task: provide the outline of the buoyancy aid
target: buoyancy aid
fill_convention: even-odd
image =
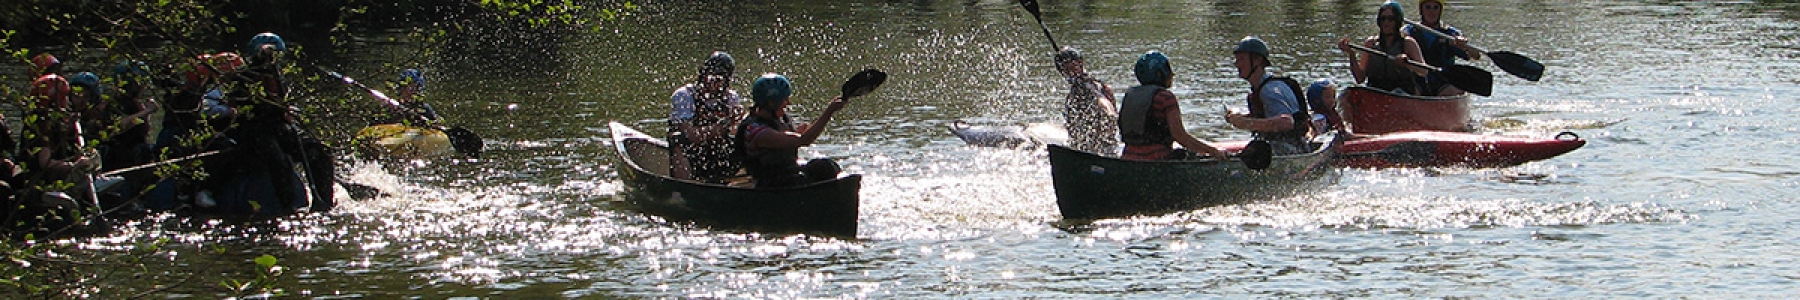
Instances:
[[[1308,108],[1310,102],[1297,81],[1289,77],[1271,76],[1260,82],[1248,97],[1248,105],[1250,109],[1250,115],[1260,118],[1273,117],[1267,113],[1267,109],[1262,100],[1261,94],[1265,86],[1272,82],[1282,82],[1287,85],[1297,101],[1294,106],[1299,110],[1291,115],[1294,126],[1288,130],[1279,132],[1255,132],[1256,138],[1272,142],[1276,141],[1292,143],[1303,146],[1310,128],[1310,121],[1311,115]]]
[[[1128,145],[1167,145],[1174,142],[1173,136],[1168,130],[1167,120],[1161,116],[1151,116],[1151,111],[1154,107],[1154,101],[1155,95],[1167,89],[1161,86],[1151,85],[1141,85],[1130,88],[1121,102],[1119,125],[1121,141]]]
[[[736,151],[742,154],[739,159],[745,170],[754,180],[757,187],[771,187],[790,186],[800,183],[803,179],[798,161],[798,148],[749,148],[750,141],[760,134],[778,134],[791,128],[787,123],[773,119],[750,115],[740,122],[734,135],[733,144]]]
[[[1364,68],[1366,79],[1365,85],[1381,90],[1399,90],[1409,94],[1419,95],[1419,77],[1406,67],[1393,61],[1394,57],[1400,54],[1406,53],[1404,40],[1399,40],[1390,43],[1382,39],[1377,45],[1377,49],[1389,55],[1385,57],[1372,57]]]

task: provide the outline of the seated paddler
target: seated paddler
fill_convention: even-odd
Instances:
[[[1125,159],[1146,160],[1196,159],[1205,156],[1220,158],[1228,157],[1226,153],[1194,137],[1187,132],[1181,118],[1178,98],[1168,89],[1172,86],[1174,75],[1167,56],[1157,51],[1151,51],[1142,55],[1135,65],[1134,72],[1139,83],[1127,91],[1120,105],[1118,122],[1121,141],[1126,145],[1120,157]],[[1174,144],[1180,144],[1184,149],[1175,148]]]
[[[818,118],[809,123],[791,124],[786,108],[791,102],[792,84],[786,77],[776,74],[766,74],[754,82],[752,89],[753,106],[747,116],[739,123],[735,136],[735,143],[742,156],[742,164],[754,181],[757,188],[774,188],[800,186],[815,182],[834,179],[842,169],[831,159],[813,159],[804,165],[798,164],[798,148],[814,143],[818,139],[835,113],[844,108],[847,101],[840,97],[832,99]]]

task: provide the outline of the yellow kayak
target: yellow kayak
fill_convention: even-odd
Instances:
[[[366,153],[379,157],[407,159],[428,158],[449,156],[456,153],[447,134],[439,129],[428,127],[409,126],[401,124],[381,124],[365,127],[358,131],[354,139],[355,143]]]

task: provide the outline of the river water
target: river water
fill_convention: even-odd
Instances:
[[[1495,298],[1682,297],[1787,298],[1800,288],[1800,206],[1791,195],[1800,194],[1799,123],[1800,5],[1754,1],[1500,1],[1452,2],[1445,17],[1486,49],[1516,51],[1544,62],[1549,71],[1540,83],[1511,78],[1486,62],[1471,63],[1497,73],[1494,96],[1477,99],[1474,110],[1484,133],[1544,137],[1568,130],[1590,140],[1586,147],[1556,158],[1502,169],[1344,170],[1335,183],[1305,195],[1150,216],[1071,224],[1060,220],[1043,151],[967,147],[945,130],[954,119],[983,124],[1058,122],[1063,86],[1050,65],[1051,48],[1030,15],[1011,1],[759,1],[697,4],[647,1],[631,14],[574,33],[550,34],[488,26],[450,36],[444,48],[425,52],[399,34],[358,45],[361,59],[345,62],[347,73],[390,74],[400,67],[423,66],[432,77],[429,98],[451,122],[484,134],[489,151],[480,161],[354,162],[346,180],[381,188],[388,196],[345,202],[334,212],[263,222],[195,221],[169,215],[129,224],[109,236],[70,242],[99,251],[114,251],[160,237],[174,240],[156,255],[175,267],[151,269],[124,288],[209,298],[225,295],[218,281],[253,276],[250,259],[266,253],[282,258],[281,289],[295,296],[327,298],[453,297],[948,298],[1442,297]],[[882,68],[892,75],[880,91],[855,101],[803,155],[835,157],[851,172],[865,175],[859,235],[852,239],[716,231],[662,220],[633,211],[615,195],[620,189],[606,122],[615,120],[660,133],[670,90],[690,80],[700,60],[714,48],[729,51],[738,61],[733,87],[743,92],[757,73],[783,72],[796,83],[797,116],[812,117],[845,77],[862,67]],[[1248,87],[1229,67],[1231,44],[1246,35],[1258,35],[1273,45],[1275,72],[1299,78],[1350,77],[1332,43],[1339,37],[1372,35],[1376,1],[1181,1],[1045,1],[1044,20],[1060,43],[1082,49],[1094,74],[1121,90],[1133,84],[1128,66],[1145,50],[1160,50],[1172,56],[1188,131],[1207,140],[1247,139],[1217,116],[1221,106],[1239,106]]]

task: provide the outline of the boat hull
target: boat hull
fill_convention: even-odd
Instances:
[[[1423,97],[1390,93],[1365,87],[1350,87],[1340,94],[1339,103],[1351,131],[1357,134],[1369,135],[1422,130],[1462,132],[1469,131],[1471,97],[1467,95],[1443,97]]]
[[[1571,133],[1560,134],[1554,138],[1538,138],[1435,131],[1408,131],[1348,140],[1341,148],[1337,166],[1360,168],[1451,167],[1485,168],[1508,167],[1559,156],[1585,146],[1586,141]],[[1214,144],[1229,152],[1241,149],[1248,141],[1233,141]]]
[[[1270,167],[1262,170],[1251,170],[1238,161],[1197,160],[1175,161],[1149,161],[1127,160],[1074,150],[1060,145],[1048,145],[1053,183],[1059,209],[1065,219],[1093,219],[1154,214],[1292,195],[1318,185],[1319,179],[1335,174],[1332,161],[1339,145],[1334,138],[1319,144],[1326,145],[1311,153],[1275,157]]]
[[[676,179],[667,175],[669,154],[666,142],[649,136],[614,121],[611,125],[614,143],[619,153],[618,168],[624,187],[622,195],[627,202],[641,211],[669,219],[722,228],[775,232],[803,232],[853,238],[857,231],[860,197],[860,175],[851,175],[799,187],[762,189],[715,184]]]

